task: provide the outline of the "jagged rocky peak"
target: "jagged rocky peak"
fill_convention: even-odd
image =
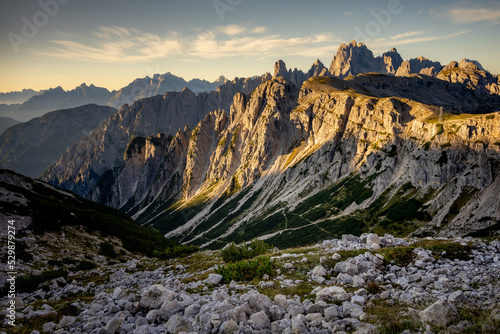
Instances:
[[[459,62],[455,61],[451,62],[442,69],[436,76],[438,79],[454,83],[459,83],[466,84],[469,88],[477,90],[478,92],[489,93],[499,95],[500,93],[500,86],[497,78],[483,68],[481,64],[475,60],[463,59]]]
[[[328,73],[325,66],[324,65],[318,58],[312,65],[309,71],[308,72],[308,76],[310,77],[319,76],[323,76]]]
[[[384,53],[380,59],[382,63],[381,66],[385,66],[386,72],[392,74],[396,74],[397,71],[403,62],[401,55],[397,52],[396,48],[393,48],[389,51]]]
[[[368,49],[366,45],[362,43],[357,43],[354,39],[352,42],[346,45],[344,43],[340,45],[336,55],[333,58],[329,71],[331,75],[342,78],[352,75],[371,72],[382,73],[395,74],[403,61],[396,49],[394,48],[380,56],[374,57],[372,51]]]
[[[408,60],[410,61],[404,61],[399,68],[396,73],[397,76],[407,76],[411,74],[422,74],[432,76],[434,76],[440,72],[443,67],[439,62],[435,62],[428,59],[424,57],[418,57]]]
[[[274,66],[274,73],[273,78],[280,77],[278,76],[285,77],[288,75],[288,70],[287,72],[286,64],[281,60],[277,60]]]

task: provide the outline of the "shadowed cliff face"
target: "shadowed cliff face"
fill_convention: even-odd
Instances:
[[[353,233],[371,230],[405,234],[415,230],[418,234],[461,235],[488,228],[498,223],[499,196],[494,190],[499,180],[500,142],[500,114],[454,114],[446,107],[440,119],[439,108],[429,102],[438,101],[475,107],[488,100],[492,107],[500,105],[495,96],[466,95],[457,100],[454,96],[464,88],[459,82],[451,86],[433,78],[423,77],[398,78],[380,75],[366,75],[347,80],[319,77],[308,79],[299,90],[292,82],[279,77],[263,83],[249,95],[237,93],[228,114],[222,110],[210,113],[192,129],[187,127],[172,136],[137,137],[129,145],[116,168],[106,170],[88,197],[132,214],[138,220],[184,242],[189,242],[215,248],[229,241],[241,241],[261,236],[273,243],[305,243],[341,233]]]
[[[46,171],[42,178],[52,184],[63,187],[83,196],[88,196],[105,171],[118,167],[122,164],[125,151],[128,145],[134,138],[139,136],[146,137],[151,135],[155,136],[159,133],[174,135],[187,124],[190,128],[194,128],[199,121],[210,111],[221,109],[228,110],[237,91],[250,92],[263,81],[264,77],[246,79],[236,79],[221,86],[215,92],[195,94],[187,89],[180,92],[171,92],[164,95],[138,100],[130,105],[125,105],[116,113],[92,131],[88,137],[70,147],[53,166]]]

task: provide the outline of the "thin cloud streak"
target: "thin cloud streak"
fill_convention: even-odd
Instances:
[[[466,34],[471,32],[471,30],[464,30],[456,33],[451,34],[442,36],[432,36],[413,38],[401,39],[397,39],[387,38],[375,40],[374,43],[370,44],[370,47],[375,48],[383,48],[412,44],[440,40],[450,39],[461,35]]]
[[[389,39],[395,40],[403,38],[410,37],[423,34],[425,32],[423,31],[415,31],[413,32],[402,33],[394,36],[389,37],[391,38]]]
[[[490,9],[482,8],[474,9],[458,8],[456,9],[451,9],[447,15],[451,17],[452,21],[456,23],[460,23],[464,24],[487,21],[495,23],[500,23],[500,9]]]
[[[326,49],[331,53],[332,43],[341,41],[332,34],[320,34],[307,36],[287,38],[277,34],[266,35],[267,27],[247,27],[239,25],[231,25],[227,26],[220,26],[208,31],[199,32],[193,36],[181,36],[174,32],[164,37],[127,28],[114,26],[110,27],[100,27],[92,33],[93,43],[83,43],[67,39],[49,41],[55,46],[46,51],[32,50],[37,56],[50,57],[84,61],[128,63],[141,62],[171,56],[186,56],[211,59],[240,56],[254,56],[263,57],[283,54],[303,56],[315,54],[319,56],[324,55]]]

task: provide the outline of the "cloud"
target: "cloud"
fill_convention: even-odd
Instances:
[[[381,38],[376,40],[368,46],[374,48],[385,48],[404,45],[413,44],[424,42],[428,42],[432,41],[450,39],[461,35],[466,34],[471,32],[471,30],[464,30],[451,34],[439,36],[440,35],[429,36],[425,36],[414,38],[408,38],[415,36],[420,35],[424,32],[414,32],[404,33],[387,38]]]
[[[347,11],[349,12],[345,12],[344,11],[343,16],[349,16],[355,14],[355,12],[353,11]]]
[[[218,27],[218,31],[230,36],[237,35],[241,34],[246,31],[246,28],[240,25],[230,25],[226,26],[220,26]]]
[[[458,23],[466,24],[470,23],[481,22],[487,21],[495,23],[500,23],[500,9],[493,9],[479,8],[475,9],[459,8],[455,8],[448,11],[447,15],[451,18],[453,22]]]
[[[410,37],[422,34],[425,32],[423,31],[412,31],[414,32],[409,32],[398,34],[394,36],[391,36],[390,39],[394,40],[398,40],[398,39]]]
[[[91,43],[84,43],[66,39],[56,40],[50,40],[56,46],[42,52],[41,50],[34,51],[36,55],[47,57],[61,58],[75,60],[105,62],[114,62],[125,63],[145,61],[180,53],[182,46],[175,33],[163,37],[153,34],[143,33],[137,30],[120,27],[100,27],[92,33],[93,38]]]
[[[188,55],[205,58],[217,58],[233,56],[257,56],[261,58],[280,54],[295,55],[309,55],[320,50],[323,55],[326,47],[330,54],[333,49],[332,42],[338,41],[332,34],[320,34],[303,37],[292,37],[288,38],[277,35],[255,36],[250,35],[227,39],[221,39],[212,31],[200,33],[190,45]]]
[[[262,26],[256,27],[237,25],[229,25],[227,26],[219,26],[207,31],[195,30],[192,35],[184,36],[174,32],[161,36],[155,34],[145,33],[135,29],[114,26],[110,27],[99,27],[91,33],[89,41],[83,42],[74,38],[68,38],[52,40],[53,47],[45,50],[36,50],[32,51],[38,56],[59,58],[83,61],[127,63],[149,61],[153,59],[164,58],[171,56],[205,58],[209,59],[239,56],[258,56],[261,60],[265,57],[287,55],[310,56],[316,57],[331,54],[334,50],[334,42],[340,42],[334,35],[326,33],[294,37],[286,37],[276,34],[269,34],[267,28]]]
[[[252,29],[252,32],[258,34],[262,34],[266,32],[267,32],[267,27],[261,26],[257,27],[256,27]]]

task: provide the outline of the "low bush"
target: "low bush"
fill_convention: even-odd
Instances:
[[[276,268],[276,265],[274,261],[271,261],[270,257],[259,257],[253,260],[245,260],[227,264],[227,265],[219,267],[215,272],[223,276],[224,283],[228,283],[233,280],[238,281],[250,281],[256,278],[262,278],[266,274],[270,276],[274,276]]]
[[[94,263],[89,261],[83,260],[82,260],[74,267],[69,270],[74,271],[82,271],[95,269],[98,266]]]
[[[179,246],[170,247],[162,251],[155,250],[153,253],[153,256],[162,259],[167,259],[183,257],[196,252],[199,250],[199,247],[194,245],[177,245]]]
[[[113,245],[111,243],[107,242],[102,242],[99,247],[99,254],[102,255],[115,259],[118,255],[115,250]]]
[[[61,277],[67,278],[68,272],[64,270],[49,270],[51,271],[46,271],[39,274],[32,274],[24,276],[18,276],[16,279],[16,292],[32,292],[36,290],[40,284],[44,283],[50,280]],[[10,285],[6,284],[0,291],[0,295],[6,295]]]
[[[221,252],[222,257],[225,263],[235,262],[243,260],[252,258],[259,255],[262,255],[268,252],[271,246],[261,240],[255,239],[250,242],[250,245],[236,245],[234,242],[225,247]]]

